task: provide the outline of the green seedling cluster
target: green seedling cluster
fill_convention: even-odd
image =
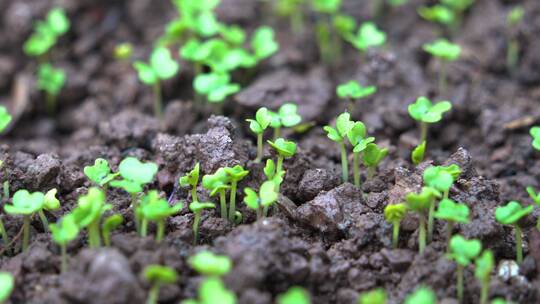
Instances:
[[[443,25],[454,35],[460,29],[463,17],[466,11],[474,4],[475,0],[439,0],[439,3],[431,6],[423,6],[418,9],[418,14],[423,18],[429,21]]]
[[[62,273],[66,272],[68,267],[67,254],[67,247],[68,243],[76,239],[79,234],[80,230],[79,226],[76,219],[74,215],[70,213],[61,218],[59,221],[54,224],[50,224],[49,228],[51,231],[53,241],[60,246],[61,250],[61,269]]]
[[[287,128],[291,128],[300,124],[302,118],[297,112],[297,105],[293,103],[286,103],[279,107],[277,112],[272,111],[268,111],[268,113],[271,117],[270,127],[274,130],[273,135],[273,139],[276,140],[281,136],[281,130],[283,127]]]
[[[356,81],[352,80],[345,83],[339,85],[336,89],[336,93],[338,97],[347,101],[348,101],[348,112],[353,114],[354,106],[358,100],[369,97],[377,92],[377,87],[373,86],[362,86]]]
[[[280,304],[310,304],[311,302],[310,296],[309,294],[304,288],[296,286],[294,286],[290,288],[284,293],[277,296],[277,303]]]
[[[199,184],[200,167],[199,163],[197,163],[192,170],[185,175],[180,178],[179,181],[180,186],[185,187],[191,187],[191,196],[193,202],[198,201],[197,188],[198,182]]]
[[[510,72],[514,71],[519,61],[520,45],[518,37],[518,28],[523,19],[525,12],[524,8],[521,6],[516,6],[510,10],[507,16],[506,25],[507,23],[508,39],[506,61],[507,68]]]
[[[149,282],[151,285],[150,291],[149,291],[146,303],[149,304],[157,304],[159,297],[159,292],[160,288],[164,285],[173,284],[178,280],[178,275],[174,269],[170,267],[159,265],[149,265],[144,268],[143,272],[143,276],[147,282]]]
[[[429,215],[433,209],[433,207],[437,198],[441,197],[441,193],[435,189],[430,187],[423,187],[421,193],[411,193],[407,194],[405,198],[408,208],[412,211],[418,214],[419,220],[419,233],[418,235],[419,251],[421,254],[424,250],[426,245],[426,222],[429,217]]]
[[[275,182],[271,181],[267,181],[262,184],[258,193],[249,187],[244,189],[245,195],[244,199],[244,203],[251,209],[256,211],[257,217],[259,219],[266,215],[265,212],[269,207],[277,201],[278,197],[278,193],[276,190]]]
[[[519,224],[520,219],[532,213],[534,206],[522,207],[520,203],[515,201],[510,201],[504,206],[497,207],[495,211],[495,217],[498,222],[504,225],[510,225],[514,227],[516,243],[516,260],[519,265],[523,261],[522,240],[522,233],[521,228]]]
[[[178,213],[183,208],[183,204],[181,202],[174,205],[170,206],[167,200],[160,198],[157,190],[150,190],[141,200],[139,206],[136,212],[141,219],[141,236],[146,238],[147,234],[148,224],[151,221],[156,223],[157,229],[155,239],[157,243],[161,242],[164,236],[166,223],[167,218]]]
[[[273,115],[269,111],[267,108],[263,107],[256,112],[255,119],[246,119],[250,123],[249,127],[252,132],[256,134],[257,138],[257,157],[254,162],[260,162],[263,157],[264,148],[263,143],[263,138],[265,130],[269,127],[273,119]]]
[[[423,143],[427,141],[428,129],[428,125],[438,122],[442,119],[443,114],[447,112],[452,109],[452,104],[448,101],[441,101],[434,104],[433,102],[426,97],[421,97],[417,98],[416,102],[409,105],[408,108],[409,115],[415,120],[419,122],[420,126],[421,135],[419,143],[427,145]],[[425,150],[425,147],[422,149]]]
[[[423,50],[439,60],[440,64],[439,75],[439,91],[442,95],[446,92],[447,84],[447,67],[448,63],[458,60],[460,56],[461,52],[461,46],[452,43],[445,39],[438,39],[430,43],[423,44]]]
[[[386,33],[378,29],[374,22],[363,22],[360,26],[356,34],[352,33],[346,33],[346,40],[363,54],[365,54],[369,49],[383,46],[386,41]]]
[[[480,241],[476,240],[467,240],[459,235],[457,235],[452,237],[450,241],[450,253],[448,257],[456,262],[457,266],[457,295],[459,303],[463,303],[463,274],[464,268],[468,266],[473,260],[479,256],[482,250],[482,246]]]
[[[384,214],[386,221],[392,224],[393,226],[392,240],[393,248],[397,248],[399,240],[400,223],[406,215],[408,209],[406,204],[400,203],[398,204],[390,204],[386,206],[384,210]]]
[[[449,199],[445,198],[439,202],[438,210],[434,214],[435,218],[447,221],[447,240],[448,244],[447,249],[450,250],[450,241],[452,237],[453,228],[456,223],[460,223],[465,224],[469,222],[469,209],[467,205],[455,202]]]

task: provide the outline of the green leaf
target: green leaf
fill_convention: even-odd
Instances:
[[[457,180],[460,175],[462,172],[461,168],[456,164],[452,164],[448,166],[438,166],[441,168],[450,174],[451,174],[454,180]]]
[[[455,260],[458,264],[462,266],[467,266],[481,253],[482,247],[480,240],[467,240],[460,235],[456,235],[451,238],[450,243],[450,257]]]
[[[244,202],[249,209],[258,210],[260,207],[260,203],[259,198],[256,192],[252,189],[248,187],[244,188],[244,190],[245,195],[244,198]]]
[[[204,37],[210,37],[218,33],[220,28],[220,25],[213,12],[211,11],[205,11],[195,18],[194,23],[195,21],[195,28],[198,34]]]
[[[6,203],[4,207],[5,212],[12,215],[31,215],[43,209],[44,202],[45,197],[43,193],[39,192],[30,193],[29,191],[25,190],[18,190],[13,196],[11,205]]]
[[[134,69],[138,72],[138,76],[140,81],[148,85],[152,85],[158,82],[158,76],[151,66],[141,61],[135,61],[133,64]]]
[[[228,26],[224,25],[220,25],[220,33],[224,40],[225,40],[229,43],[240,46],[244,43],[246,39],[246,35],[244,30],[239,26],[235,25]]]
[[[91,224],[100,219],[104,212],[112,208],[112,205],[105,203],[105,193],[101,189],[97,188],[90,188],[87,194],[79,197],[77,206],[72,213],[74,216],[78,226],[81,228],[86,227]]]
[[[448,191],[454,182],[453,176],[443,168],[438,166],[433,166],[426,169],[423,174],[423,178],[424,182],[427,186],[432,187],[442,192]]]
[[[469,209],[467,205],[459,203],[454,202],[453,200],[448,199],[444,199],[440,201],[437,211],[434,214],[435,217],[441,219],[454,222],[461,223],[469,223]]]
[[[408,193],[405,198],[407,205],[412,211],[416,212],[421,213],[429,209],[434,199],[439,197],[442,195],[436,189],[428,187],[423,187],[421,193],[417,194],[418,193]]]
[[[384,211],[384,215],[387,222],[393,223],[397,221],[401,221],[405,216],[408,210],[407,205],[402,203],[397,203],[399,204],[389,204],[385,207]]]
[[[411,154],[411,159],[414,165],[419,165],[424,159],[426,145],[426,141],[424,141],[414,149]]]
[[[347,135],[354,125],[354,124],[350,119],[350,115],[348,112],[344,112],[337,117],[336,122],[336,128],[339,134],[342,138],[346,137]]]
[[[54,224],[50,224],[49,228],[51,232],[53,241],[58,244],[64,246],[71,241],[77,238],[79,232],[79,228],[77,224],[75,216],[70,213],[61,218],[59,221]]]
[[[427,123],[433,123],[437,122],[441,120],[443,114],[451,109],[452,107],[451,103],[447,101],[443,101],[433,104],[428,98],[424,97],[419,97],[416,102],[408,106],[408,111],[411,117],[415,120]]]
[[[436,22],[445,25],[450,25],[455,22],[456,16],[454,12],[450,9],[445,6],[441,5],[436,5],[429,7],[423,6],[418,9],[418,14],[423,18],[427,20],[432,22]]]
[[[526,188],[526,190],[529,195],[534,202],[540,207],[540,193],[536,193],[534,189],[534,188],[529,186],[529,187]]]
[[[495,263],[493,252],[490,250],[485,250],[481,256],[476,259],[475,264],[475,277],[482,282],[489,282],[491,274],[493,270]]]
[[[202,212],[202,210],[206,209],[210,209],[215,208],[215,205],[213,203],[209,202],[203,202],[193,201],[193,202],[189,204],[189,209],[194,213],[198,213]]]
[[[539,150],[540,150],[540,126],[535,126],[530,129],[530,134],[532,137],[532,143],[531,143],[534,149]]]
[[[172,58],[171,53],[168,48],[162,47],[156,47],[153,51],[150,57],[150,65],[152,69],[156,75],[158,79],[165,80],[174,77],[177,73],[179,69],[179,64]]]
[[[294,286],[294,287],[289,288],[285,293],[278,295],[277,299],[277,303],[280,304],[310,304],[311,302],[309,293],[304,289],[303,288]]]
[[[532,212],[534,207],[531,205],[526,207],[522,207],[519,202],[515,201],[510,201],[504,206],[497,207],[495,212],[495,216],[496,220],[502,224],[511,225],[515,224],[522,218]]]
[[[12,120],[12,117],[7,110],[7,108],[3,106],[0,106],[0,132],[3,132],[7,127]]]
[[[336,30],[342,37],[346,37],[352,33],[356,27],[357,26],[356,21],[353,17],[346,15],[344,15],[340,14],[333,17],[332,22],[333,20],[333,25]]]
[[[258,60],[264,59],[269,57],[275,53],[279,50],[279,45],[276,41],[274,37],[275,36],[274,31],[271,27],[266,26],[262,26],[257,29],[253,35],[251,42],[251,45],[253,49],[255,56]]]
[[[353,146],[357,145],[361,140],[365,138],[367,131],[366,133],[366,128],[363,122],[359,121],[355,122],[353,122],[349,132],[347,134],[349,141]]]
[[[180,185],[184,187],[188,186],[195,187],[196,187],[199,181],[200,170],[200,166],[198,162],[197,162],[193,169],[185,175],[180,178],[179,181]]]
[[[142,184],[139,183],[134,181],[123,179],[125,180],[114,180],[110,182],[110,185],[115,188],[120,188],[131,194],[136,194],[142,192]]]
[[[2,288],[0,288],[0,302],[6,302],[9,298],[13,290],[15,285],[15,281],[13,276],[11,273],[5,272],[0,272],[0,286],[2,286]]]
[[[293,156],[296,152],[297,144],[292,141],[288,141],[282,138],[278,138],[273,142],[269,140],[267,141],[269,145],[277,151],[279,155],[280,155],[285,158],[288,158]]]
[[[85,166],[83,170],[85,175],[92,181],[98,185],[102,186],[102,181],[108,177],[111,173],[111,169],[110,169],[108,161],[102,158],[97,158],[95,161],[93,166]]]
[[[224,304],[236,304],[236,297],[234,293],[226,289],[224,285],[220,279],[211,277],[205,280],[201,285],[199,289],[200,304],[211,304],[215,303]]]
[[[65,34],[69,30],[70,22],[63,8],[57,8],[54,8],[48,13],[46,21],[52,31],[58,36]]]
[[[230,188],[229,183],[230,182],[229,177],[226,172],[224,168],[219,168],[215,173],[211,175],[207,175],[203,176],[202,183],[203,187],[211,191],[210,195],[213,196],[223,190],[226,190]]]
[[[361,293],[359,299],[358,304],[386,304],[387,302],[387,296],[385,290],[381,288],[377,288],[368,292]]]
[[[153,190],[143,197],[140,211],[143,217],[144,218],[151,221],[159,221],[176,214],[183,208],[183,204],[181,202],[174,205],[170,206],[167,200],[160,198],[158,192],[155,190]]]
[[[343,140],[343,139],[337,130],[330,126],[325,126],[324,125],[323,130],[327,132],[327,137],[333,141],[338,142],[344,141]]]
[[[194,87],[197,93],[204,95],[207,95],[208,100],[212,102],[219,102],[223,101],[226,97],[239,91],[240,87],[239,85],[230,83],[230,76],[227,74],[211,73],[209,74],[200,74],[195,78],[194,83]]]
[[[340,0],[313,0],[312,4],[314,10],[320,13],[324,13],[331,14],[337,13],[340,8],[342,1]]]
[[[292,127],[299,124],[301,122],[302,118],[301,116],[297,114],[297,105],[292,103],[284,103],[279,109],[278,113],[280,118],[281,124],[285,127]]]
[[[158,170],[158,166],[154,163],[150,162],[144,163],[140,162],[137,158],[133,157],[126,157],[119,165],[119,173],[124,179],[132,181],[138,183],[142,185],[149,183],[154,179],[154,177]]]
[[[225,275],[230,272],[232,267],[232,263],[231,259],[227,256],[223,255],[217,255],[211,252],[207,251],[201,251],[188,259],[188,264],[195,270],[199,273],[206,276],[221,276]]]
[[[348,40],[352,43],[354,47],[364,52],[369,48],[382,46],[386,41],[386,33],[378,29],[376,25],[372,22],[364,22],[360,27],[358,32],[356,36],[349,37]]]
[[[116,229],[122,224],[124,220],[121,214],[114,214],[104,219],[102,226],[103,233],[105,234],[109,234],[110,232],[111,231]]]
[[[54,188],[50,190],[45,194],[44,199],[43,206],[45,210],[51,211],[56,210],[60,208],[60,201],[56,198],[57,190],[58,189]]]
[[[146,280],[152,284],[172,284],[176,282],[178,276],[176,272],[173,268],[165,266],[157,265],[149,265],[144,268],[143,275]]]
[[[435,304],[438,302],[437,301],[435,293],[428,288],[426,287],[421,287],[417,289],[412,294],[407,296],[405,300],[405,304]]]
[[[445,39],[438,39],[434,41],[423,45],[423,50],[431,54],[431,55],[446,61],[454,61],[458,59],[461,53],[461,46],[452,43]]]
[[[263,207],[267,207],[271,205],[277,201],[279,195],[276,189],[275,183],[272,181],[265,181],[261,186],[259,192],[260,200],[261,204]]]
[[[38,79],[37,84],[40,89],[46,91],[46,92],[55,96],[59,94],[60,91],[64,85],[66,80],[66,76],[64,72],[60,69],[55,69],[51,64],[45,63],[47,64],[41,64],[38,68]]]
[[[336,94],[343,99],[349,98],[354,100],[363,98],[368,97],[376,93],[377,89],[375,86],[368,86],[364,87],[360,85],[357,81],[352,80],[342,84],[338,86],[336,90]]]
[[[249,171],[244,169],[241,165],[236,165],[233,167],[225,167],[224,170],[230,179],[230,180],[235,181],[239,181],[249,174]]]
[[[367,138],[362,139],[354,146],[353,151],[354,153],[358,153],[363,152],[367,148],[369,144],[373,143],[375,140],[375,138],[373,137],[369,137]]]
[[[263,170],[265,175],[269,180],[273,179],[276,174],[276,166],[275,162],[271,159],[266,160],[266,164]]]
[[[388,149],[386,148],[379,148],[375,143],[371,143],[366,146],[366,147],[363,154],[363,160],[364,164],[368,167],[377,167],[380,163],[388,154]]]
[[[525,9],[521,6],[519,5],[511,9],[507,16],[507,23],[510,27],[515,26],[521,22],[525,14]]]

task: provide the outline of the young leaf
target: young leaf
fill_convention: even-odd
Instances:
[[[310,304],[311,302],[309,293],[304,289],[300,287],[295,286],[288,289],[285,293],[278,295],[277,299],[277,303],[280,304]]]
[[[485,250],[481,256],[476,259],[475,266],[476,264],[475,271],[475,277],[482,282],[484,282],[489,281],[491,273],[494,267],[495,263],[494,255],[493,254],[491,250]]]
[[[419,165],[424,159],[426,145],[426,141],[424,141],[419,145],[412,151],[411,158],[414,165]]]
[[[178,276],[176,272],[173,268],[165,266],[157,265],[149,265],[144,268],[143,274],[145,279],[149,282],[153,284],[172,284],[176,282]]]
[[[126,157],[119,165],[119,172],[122,177],[127,180],[135,182],[142,185],[149,183],[154,179],[154,177],[158,170],[158,166],[154,163],[150,162],[144,163],[140,162],[137,158],[131,157]]]
[[[64,85],[66,80],[66,76],[64,72],[60,69],[55,69],[51,64],[47,63],[45,64],[41,64],[38,68],[38,79],[37,84],[39,89],[43,90],[48,93],[55,96],[59,94],[60,91]]]
[[[381,46],[386,42],[386,33],[378,29],[376,25],[372,22],[364,22],[360,27],[356,36],[349,37],[348,41],[352,43],[354,47],[355,47],[363,52],[372,47],[376,47]]]
[[[54,242],[60,245],[66,245],[77,237],[79,233],[79,227],[73,214],[67,214],[58,221],[57,223],[48,225],[52,234],[52,238]]]
[[[12,117],[4,106],[0,106],[0,132],[3,132],[7,127],[12,120]]]
[[[217,255],[211,252],[207,251],[202,251],[191,257],[188,260],[189,265],[199,273],[208,276],[217,276],[217,277],[225,275],[231,270],[232,266],[232,262],[229,257],[222,255]]]
[[[427,52],[436,57],[446,61],[454,61],[458,59],[461,53],[461,46],[452,43],[445,39],[437,39],[431,43],[423,44],[423,50]]]
[[[165,80],[171,78],[176,75],[179,69],[179,64],[172,58],[171,53],[168,48],[162,47],[156,47],[153,51],[150,57],[150,64],[157,77],[162,80]]]
[[[416,120],[422,122],[429,123],[433,123],[437,122],[441,120],[443,114],[451,109],[452,107],[451,103],[447,101],[443,101],[433,104],[428,98],[424,97],[419,97],[416,102],[408,106],[408,111],[411,117]]]
[[[396,204],[389,204],[385,207],[384,212],[385,220],[391,223],[392,223],[396,221],[400,221],[404,218],[406,214],[408,209],[406,204],[400,203]]]
[[[44,195],[43,209],[50,211],[56,210],[60,208],[60,202],[56,197],[57,192],[58,192],[56,188],[54,188],[50,190]]]
[[[9,298],[13,290],[15,285],[15,281],[13,276],[11,273],[7,272],[0,272],[0,286],[2,286],[2,288],[0,288],[0,303],[2,303],[6,302]]]
[[[255,57],[259,60],[267,58],[277,52],[279,48],[279,44],[275,41],[274,34],[274,30],[268,26],[264,26],[257,29],[253,35],[251,45],[254,51]]]
[[[532,137],[532,143],[531,143],[534,149],[539,150],[540,150],[540,126],[535,126],[530,129],[530,134]]]
[[[520,219],[529,214],[533,211],[533,206],[522,207],[519,202],[515,201],[511,201],[504,206],[497,207],[495,212],[495,216],[496,220],[502,224],[511,225],[517,223]]]
[[[428,288],[426,287],[421,287],[417,289],[412,294],[407,296],[405,300],[405,304],[435,304],[438,302],[437,301],[435,293]]]
[[[437,211],[434,214],[435,218],[437,218],[449,221],[461,223],[469,223],[469,209],[467,205],[463,204],[457,203],[449,199],[443,199],[439,204]]]
[[[452,175],[442,167],[438,166],[433,166],[426,169],[423,174],[423,178],[424,182],[427,186],[432,187],[442,192],[448,191],[454,182],[454,179]]]
[[[369,167],[377,167],[382,160],[388,155],[388,149],[386,148],[380,148],[374,143],[369,143],[364,151],[363,158],[363,160],[364,164]]]
[[[285,103],[279,108],[278,113],[280,120],[281,124],[285,127],[292,127],[299,124],[301,122],[302,118],[298,113],[297,115],[297,105],[292,103]]]
[[[482,249],[481,241],[477,240],[467,240],[460,235],[454,235],[450,241],[450,246],[451,252],[450,257],[456,261],[459,265],[465,266],[469,265],[480,253]]]
[[[336,90],[336,94],[343,99],[349,98],[354,100],[364,98],[373,95],[378,89],[374,86],[368,86],[364,87],[360,85],[357,81],[352,80],[338,86]]]
[[[381,288],[377,288],[368,292],[361,293],[359,299],[358,304],[386,304],[387,302],[387,296],[385,290]]]
[[[4,209],[6,213],[14,215],[29,215],[33,214],[38,211],[40,211],[43,207],[45,197],[43,193],[39,192],[30,193],[29,191],[25,190],[18,190],[13,196],[12,200],[12,204],[5,204]]]
[[[280,155],[286,158],[292,157],[296,152],[297,144],[292,141],[288,141],[282,138],[278,138],[273,142],[269,140],[267,141],[271,147],[275,149],[278,153]]]
[[[405,198],[408,206],[410,209],[416,212],[423,212],[429,208],[433,199],[441,196],[440,192],[433,188],[427,187],[423,187],[421,193],[417,194],[412,192],[407,194]]]

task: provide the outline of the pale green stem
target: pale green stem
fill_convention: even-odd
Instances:
[[[459,303],[463,303],[463,279],[463,266],[459,264],[457,264],[457,293],[458,301]]]
[[[425,218],[424,214],[420,214],[419,221],[419,235],[418,233],[419,251],[421,253],[423,253],[426,245],[426,235]]]
[[[347,153],[345,145],[343,141],[342,140],[339,144],[341,152],[341,156],[342,174],[342,179],[343,183],[349,182],[348,181],[348,164]]]
[[[221,190],[220,193],[220,200],[221,214],[221,218],[226,219],[227,219],[227,213],[226,198],[226,194],[225,190]]]
[[[443,198],[446,199],[450,198],[449,197],[449,189],[447,190],[445,190],[443,194]]]
[[[229,202],[229,214],[228,212],[229,219],[233,224],[234,222],[234,218],[236,209],[235,206],[236,197],[237,185],[237,181],[235,180],[234,179],[231,183],[230,197]]]
[[[516,39],[512,39],[509,43],[507,53],[506,63],[508,71],[514,71],[517,65],[519,56],[519,43]]]
[[[393,243],[392,241],[394,250],[395,249],[398,248],[399,237],[400,225],[400,221],[398,220],[393,222],[393,239],[392,237]]]
[[[61,251],[61,273],[63,273],[67,272],[68,265],[67,264],[67,246],[66,244],[62,244],[60,245]]]
[[[450,241],[452,237],[453,232],[454,222],[452,221],[448,221],[447,224],[447,231],[446,235],[447,239],[447,253],[450,253]]]
[[[276,170],[276,174],[279,174],[283,169],[283,164],[284,158],[282,155],[278,155],[277,159]],[[276,192],[280,193],[280,184],[276,184],[275,187]],[[284,179],[284,176],[283,177]]]
[[[522,263],[523,259],[522,239],[522,234],[521,229],[516,223],[514,226],[515,231],[516,245],[517,263],[520,264]]]
[[[447,85],[447,63],[445,60],[441,60],[441,65],[439,73],[439,92],[440,94],[444,94],[446,93]]]
[[[9,181],[4,181],[3,185],[3,189],[4,199],[7,201],[9,199],[10,195],[10,188]]]
[[[39,210],[38,212],[38,216],[39,216],[43,226],[44,231],[47,232],[49,231],[49,223],[45,215],[43,210]]]
[[[374,178],[376,171],[376,167],[372,166],[369,166],[368,169],[368,179],[370,180]]]
[[[421,135],[421,139],[420,143],[424,143],[422,142],[426,141],[427,137],[428,126],[426,122],[420,122]]]
[[[488,304],[489,288],[489,277],[488,280],[481,283],[481,293],[480,304]]]
[[[135,226],[137,234],[141,235],[141,222],[140,217],[138,213],[138,202],[137,195],[135,194],[131,194],[131,196],[132,200],[131,205],[133,212],[134,216]]]
[[[103,229],[102,232],[102,236],[104,244],[105,247],[109,247],[111,243],[110,240],[110,231],[108,230]]]
[[[359,153],[354,152],[353,155],[353,174],[354,182],[355,186],[360,187],[360,182],[359,163]]]
[[[101,246],[101,242],[99,230],[99,218],[88,225],[89,244],[91,248],[98,248]]]
[[[146,304],[157,304],[158,302],[160,285],[158,283],[154,283],[149,292]]]
[[[28,215],[24,215],[23,218],[23,236],[22,247],[22,251],[25,252],[27,251],[29,245],[30,233],[30,216]]]
[[[431,243],[433,238],[434,222],[435,202],[432,198],[430,205],[428,216],[428,229],[427,234],[428,232],[427,238],[427,242],[430,243]]]
[[[273,134],[273,138],[274,142],[278,137],[279,139],[281,132],[281,128],[279,127],[275,128],[274,129]]]
[[[157,227],[156,238],[156,242],[159,243],[163,240],[165,231],[165,220],[163,219],[161,219],[157,221]]]
[[[9,239],[2,220],[0,216],[0,234],[2,237],[3,241],[6,247],[9,243]]]
[[[141,222],[140,236],[142,237],[146,237],[147,235],[148,224],[148,220],[145,218],[143,218]]]
[[[262,162],[261,161],[263,157],[263,133],[257,135],[257,157],[255,160],[256,163]]]
[[[154,100],[154,114],[156,118],[162,118],[163,115],[162,100],[161,84],[159,80],[153,84]]]
[[[194,238],[193,245],[197,245],[198,241],[198,237],[199,237],[198,233],[200,221],[201,213],[196,211],[193,224],[193,230]],[[233,219],[234,221],[234,218]]]
[[[199,201],[198,198],[196,186],[195,184],[193,187],[192,185],[191,192],[192,200],[193,202],[197,201],[197,202]]]

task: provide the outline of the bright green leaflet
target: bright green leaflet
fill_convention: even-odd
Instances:
[[[495,216],[496,220],[502,224],[509,225],[513,225],[514,227],[516,243],[516,260],[519,265],[523,261],[522,242],[522,235],[521,228],[518,223],[519,220],[524,217],[531,213],[532,213],[534,206],[522,207],[520,203],[515,201],[512,201],[507,204],[508,205],[497,207],[495,211]]]
[[[392,239],[393,247],[398,248],[400,223],[402,219],[406,216],[408,209],[406,204],[400,203],[398,204],[390,204],[385,207],[384,211],[384,215],[386,220],[393,225],[393,232]]]
[[[153,179],[158,170],[158,166],[154,163],[150,162],[144,163],[133,157],[128,157],[121,161],[119,166],[119,170],[120,176],[126,180],[142,185],[150,183]]]
[[[206,276],[211,276],[218,277],[223,276],[230,272],[232,266],[232,262],[228,256],[222,255],[217,255],[211,252],[207,251],[202,251],[188,259],[188,262],[191,267],[199,273]]]
[[[61,269],[62,273],[67,272],[67,244],[77,238],[80,230],[75,218],[74,214],[68,214],[63,217],[57,223],[49,225],[49,228],[51,232],[53,241],[59,245],[61,249]]]
[[[157,190],[152,190],[142,199],[140,207],[136,212],[139,213],[142,218],[141,229],[141,236],[146,238],[148,221],[153,221],[157,223],[156,242],[161,242],[164,236],[165,230],[165,219],[179,212],[183,208],[183,204],[181,202],[172,206],[164,199],[160,198]]]
[[[143,275],[147,281],[151,283],[151,288],[148,294],[147,304],[157,304],[159,296],[159,290],[162,285],[167,284],[173,284],[178,280],[178,276],[176,272],[173,268],[165,266],[157,265],[150,265],[145,267],[143,271]]]
[[[295,286],[290,288],[284,293],[277,296],[277,303],[280,304],[310,304],[311,302],[309,293],[303,288]]]
[[[435,304],[437,303],[437,299],[435,293],[430,289],[426,287],[421,287],[417,289],[416,289],[413,293],[407,296],[405,300],[405,304]]]
[[[37,74],[38,78],[37,82],[38,88],[54,96],[57,96],[63,87],[65,83],[66,79],[66,75],[63,70],[54,68],[51,64],[47,63],[39,65]]]
[[[4,106],[0,106],[0,132],[3,132],[7,127],[12,120],[12,117]]]
[[[8,272],[0,272],[0,286],[2,286],[2,288],[0,288],[0,303],[3,303],[8,300],[15,286],[15,282],[14,278],[12,274]]]
[[[26,190],[19,190],[13,195],[12,204],[5,204],[4,207],[5,212],[12,215],[23,215],[23,230],[22,251],[25,252],[28,248],[30,237],[30,218],[34,213],[38,212],[42,221],[45,230],[48,230],[48,224],[42,210],[43,208],[45,197],[43,193],[39,192],[30,193]]]
[[[224,101],[227,96],[237,93],[240,89],[240,85],[230,82],[230,75],[225,73],[211,73],[209,74],[201,74],[196,77],[193,84],[195,90],[198,93],[206,96],[209,102],[214,103],[219,103]]]
[[[97,248],[101,246],[100,225],[100,220],[102,216],[106,211],[111,209],[112,205],[106,203],[105,193],[100,188],[90,188],[87,194],[79,197],[77,206],[72,213],[74,216],[78,226],[81,228],[87,228],[88,232],[88,240],[91,248]]]
[[[275,40],[274,36],[275,36],[273,29],[267,26],[264,26],[257,29],[253,35],[251,42],[251,46],[254,52],[255,57],[259,60],[264,59],[269,57],[275,53],[279,50],[279,44]]]
[[[248,187],[244,189],[245,194],[244,201],[250,209],[256,210],[258,219],[264,216],[263,212],[263,208],[267,208],[271,205],[277,201],[279,195],[276,189],[275,183],[271,180],[263,183],[260,187],[258,195],[253,189]]]
[[[421,96],[417,99],[415,103],[408,105],[408,111],[411,117],[416,121],[420,122],[421,134],[420,142],[423,142],[427,140],[427,134],[428,124],[439,122],[442,118],[443,114],[448,111],[452,108],[452,104],[448,101],[444,101],[438,102],[434,104],[426,97]]]
[[[363,156],[363,161],[364,165],[368,167],[368,178],[370,179],[374,177],[376,168],[378,167],[380,163],[388,154],[388,148],[380,148],[376,143],[371,143],[366,146]]]
[[[428,211],[430,216],[427,218],[432,220],[432,216],[434,207],[434,200],[441,196],[440,192],[433,188],[427,187],[423,187],[421,193],[411,193],[407,194],[405,198],[408,206],[412,211],[418,213],[419,217],[419,232],[418,236],[419,250],[421,254],[425,248],[426,242],[426,211]],[[431,220],[431,224],[433,221]]]
[[[438,58],[448,61],[454,61],[458,59],[461,53],[461,46],[452,43],[445,39],[438,39],[434,41],[423,45],[423,50]]]
[[[221,217],[225,219],[227,218],[226,194],[226,190],[230,189],[230,184],[229,186],[230,181],[228,176],[224,168],[219,168],[215,173],[211,175],[207,175],[203,176],[202,183],[203,187],[211,191],[210,195],[214,196],[219,193],[220,199]]]
[[[200,169],[200,165],[201,164],[197,163],[196,164],[192,170],[185,175],[180,178],[179,180],[179,184],[183,187],[191,186],[191,189],[192,201],[198,201],[197,191],[197,186],[199,181]]]
[[[111,244],[110,239],[110,233],[111,231],[116,229],[123,223],[123,219],[122,215],[118,214],[114,214],[104,219],[102,226],[102,236],[104,241],[104,245],[108,247]]]
[[[218,278],[208,278],[201,284],[198,291],[200,300],[199,304],[211,304],[215,303],[226,304],[236,304],[236,298],[235,294],[231,291],[227,290],[222,281]]]
[[[330,126],[324,126],[323,128],[327,133],[327,137],[338,144],[341,152],[342,178],[342,182],[348,182],[349,175],[348,172],[348,165],[347,152],[344,140],[350,131],[355,125],[351,120],[349,112],[344,112],[337,117],[336,122],[336,127],[334,128]]]
[[[255,119],[246,119],[250,124],[250,128],[252,132],[254,132],[257,136],[257,157],[254,162],[259,162],[262,160],[264,147],[263,144],[263,136],[264,132],[268,127],[272,121],[272,116],[269,112],[267,108],[263,107],[256,111]]]
[[[530,134],[532,137],[532,142],[531,144],[534,149],[539,150],[540,150],[540,126],[535,126],[530,129]]]
[[[199,236],[199,226],[201,218],[201,214],[204,209],[211,209],[216,208],[214,204],[210,202],[202,202],[194,201],[189,204],[189,208],[194,214],[195,215],[192,229],[194,237],[193,239],[193,243],[195,246],[198,242]]]
[[[381,288],[377,288],[368,292],[361,293],[358,302],[358,304],[386,304],[387,302],[387,297],[386,292],[385,290]]]
[[[85,175],[93,182],[98,185],[102,187],[106,186],[109,182],[116,178],[120,173],[112,173],[107,160],[101,158],[97,158],[92,166],[85,166],[84,171]]]
[[[467,240],[460,235],[457,235],[452,237],[450,241],[450,251],[449,258],[455,260],[457,264],[457,296],[460,303],[464,302],[463,301],[463,269],[467,266],[481,253],[482,247],[480,240]]]
[[[426,145],[426,141],[424,141],[414,149],[411,154],[411,159],[414,165],[418,165],[424,160]]]
[[[495,263],[493,252],[490,250],[485,250],[481,256],[476,259],[475,264],[475,277],[480,281],[481,287],[481,291],[480,304],[487,304],[488,301],[491,273],[493,270]]]
[[[445,6],[441,5],[436,5],[429,7],[423,6],[418,9],[418,14],[423,18],[427,20],[432,22],[436,22],[445,25],[451,25],[455,22],[456,18],[455,14],[452,10]]]
[[[347,39],[354,47],[358,49],[362,52],[366,52],[370,48],[383,46],[386,41],[386,33],[378,29],[376,25],[372,22],[364,22],[360,27],[356,35],[357,36],[351,36]]]

